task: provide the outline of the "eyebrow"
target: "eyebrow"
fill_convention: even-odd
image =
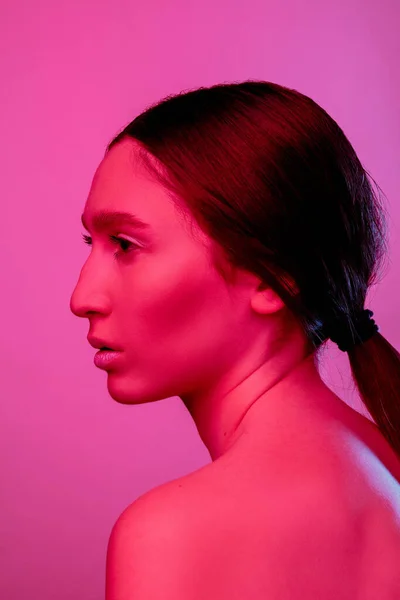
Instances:
[[[101,231],[120,224],[130,225],[136,229],[143,231],[149,231],[151,228],[149,224],[143,221],[138,217],[130,213],[119,211],[113,211],[101,210],[93,215],[92,220],[92,225],[95,230]],[[82,214],[81,219],[83,227],[88,231],[89,229],[84,214]]]

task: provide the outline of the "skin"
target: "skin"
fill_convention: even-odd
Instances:
[[[107,387],[112,399],[123,404],[140,404],[174,396],[180,397],[191,414],[202,440],[214,461],[227,454],[245,440],[256,439],[258,434],[264,440],[275,438],[281,413],[287,422],[291,415],[303,414],[341,402],[322,381],[313,355],[308,352],[305,334],[278,296],[253,274],[236,269],[234,283],[227,284],[211,263],[211,241],[199,228],[194,220],[184,221],[168,193],[148,172],[140,159],[138,145],[127,138],[111,149],[97,168],[84,209],[85,220],[92,240],[92,247],[71,297],[70,308],[75,315],[89,320],[90,334],[106,339],[109,346],[122,350],[118,361],[107,369]],[[123,224],[115,224],[101,231],[93,227],[93,217],[98,210],[119,210],[133,213],[150,225],[145,233]],[[110,234],[138,244],[127,255],[109,238]]]

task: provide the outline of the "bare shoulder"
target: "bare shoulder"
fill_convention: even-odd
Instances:
[[[334,509],[334,502],[323,496],[321,488],[310,490],[295,500],[282,496],[280,504],[275,494],[273,502],[255,482],[252,486],[237,483],[228,469],[222,471],[220,463],[187,478],[183,478],[156,489],[138,499],[119,518],[111,534],[107,557],[106,600],[117,600],[134,597],[138,600],[162,596],[166,600],[187,600],[251,598],[255,600],[278,596],[283,600],[295,600],[301,597],[312,597],[316,593],[328,600],[337,599],[345,577],[350,598],[355,597],[356,587],[354,572],[356,551],[345,542],[347,524],[342,512]],[[344,561],[344,551],[350,552]]]
[[[400,497],[398,481],[379,459],[371,438],[360,449],[355,438],[342,438],[339,450],[324,443],[325,455],[311,464],[309,457],[321,450],[321,446],[303,454],[300,460],[284,462],[279,457],[273,465],[263,453],[245,447],[188,475],[162,485],[141,496],[121,514],[112,531],[107,554],[107,600],[118,600],[135,596],[139,600],[156,596],[162,591],[162,598],[193,600],[199,598],[250,598],[255,599],[278,596],[283,600],[303,597],[346,598],[360,597],[390,600],[400,596],[400,579],[397,565],[400,554]]]
[[[325,442],[323,458],[319,448],[310,451],[299,459],[301,452],[294,447],[297,459],[290,462],[277,455],[272,461],[270,456],[244,447],[187,475],[161,485],[145,493],[124,510],[114,526],[115,532],[130,528],[134,522],[136,534],[149,523],[160,528],[169,529],[171,536],[181,529],[193,532],[197,528],[204,533],[211,528],[215,531],[229,528],[252,539],[270,538],[275,528],[281,535],[283,527],[300,535],[303,526],[309,536],[314,529],[317,533],[335,524],[335,531],[339,537],[342,531],[349,538],[363,520],[369,521],[373,515],[379,515],[379,520],[400,521],[400,485],[367,445],[362,450],[356,446],[356,441],[345,443],[339,440],[343,447],[338,451]],[[309,460],[313,453],[318,456],[316,460]]]

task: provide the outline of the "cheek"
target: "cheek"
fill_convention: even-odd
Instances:
[[[184,263],[174,260],[162,267],[144,272],[139,276],[135,272],[135,283],[132,289],[124,295],[130,298],[128,319],[133,338],[143,344],[157,344],[157,349],[171,351],[171,353],[195,350],[197,354],[201,353],[201,348],[208,349],[218,339],[223,336],[228,324],[229,314],[229,299],[219,275],[211,270],[208,264],[198,260]]]

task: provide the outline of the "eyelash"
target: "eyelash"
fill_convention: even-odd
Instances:
[[[122,254],[126,254],[125,255],[134,250],[134,248],[138,248],[137,245],[122,238],[119,238],[115,236],[109,236],[110,240],[119,245],[122,251]],[[89,235],[82,234],[85,243],[91,246],[92,244],[92,239]],[[118,251],[114,253],[114,258],[117,259],[120,253]],[[128,247],[124,249],[122,246],[122,243]]]

